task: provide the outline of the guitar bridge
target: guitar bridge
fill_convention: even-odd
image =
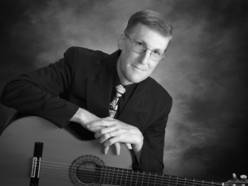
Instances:
[[[30,178],[30,186],[38,186],[39,180],[40,169],[41,165],[41,161],[43,149],[43,143],[41,142],[36,142],[34,146],[34,151],[33,153],[32,164]]]

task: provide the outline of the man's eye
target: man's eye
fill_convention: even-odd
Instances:
[[[153,51],[154,54],[160,56],[162,55],[160,51],[154,50],[156,51]]]
[[[144,47],[142,46],[144,46],[143,42],[141,42],[137,41],[136,44],[136,45]]]

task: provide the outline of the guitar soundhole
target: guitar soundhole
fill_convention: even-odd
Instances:
[[[88,155],[83,155],[85,156],[81,156],[73,161],[70,167],[69,171],[69,175],[71,180],[74,185],[90,186],[100,185],[100,167],[104,166],[104,162],[97,157],[96,156]]]

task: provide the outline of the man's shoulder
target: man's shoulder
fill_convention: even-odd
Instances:
[[[98,69],[102,69],[103,63],[101,62],[105,60],[102,60],[109,56],[110,55],[106,53],[98,50],[95,50],[87,48],[73,46],[73,47],[68,48],[64,54],[64,58],[66,63],[70,65],[75,71],[80,71],[80,73],[91,73],[95,71],[96,71],[97,73]]]
[[[73,56],[74,58],[85,57],[83,58],[88,57],[104,57],[108,56],[108,54],[104,52],[99,50],[95,50],[87,48],[77,46],[73,46],[69,48],[68,48],[65,53],[65,56]]]
[[[172,102],[172,98],[168,91],[159,83],[154,79],[152,77],[148,77],[145,81],[146,86],[145,86],[149,95],[155,100],[157,99],[161,102]]]
[[[160,116],[165,117],[167,116],[171,109],[173,100],[168,91],[159,83],[154,79],[150,77],[147,78],[147,79],[143,81],[143,86],[142,94],[143,98],[142,99],[144,104],[145,110],[147,110],[149,114],[147,115],[153,120],[159,119],[156,117],[160,117]],[[151,122],[153,121],[149,122],[147,123],[153,123]]]

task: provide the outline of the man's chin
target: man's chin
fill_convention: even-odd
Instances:
[[[139,83],[146,79],[148,77],[131,77],[130,79],[129,77],[129,82],[131,82],[131,84],[135,83]]]

